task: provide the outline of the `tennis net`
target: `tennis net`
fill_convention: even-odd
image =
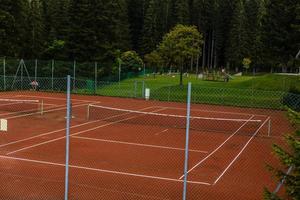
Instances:
[[[171,114],[166,111],[171,111],[164,109],[156,110],[160,112],[148,112],[116,108],[97,105],[89,104],[87,110],[87,120],[98,120],[108,122],[115,122],[119,124],[132,124],[150,126],[156,126],[169,128],[184,129],[186,128],[186,121],[187,117],[184,115]],[[265,136],[270,134],[270,129],[271,124],[270,122],[270,118],[253,119],[256,118],[254,115],[244,119],[228,118],[202,117],[198,116],[190,116],[190,130],[213,132],[220,133],[227,133],[231,134],[236,132],[243,135],[251,135],[256,134],[259,132]]]
[[[6,114],[23,113],[38,113],[43,114],[43,101],[39,100],[35,100],[9,99],[0,99],[0,111],[4,111],[9,113]]]

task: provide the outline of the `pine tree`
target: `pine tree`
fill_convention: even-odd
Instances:
[[[93,14],[92,10],[94,6],[91,1],[85,0],[71,0],[70,4],[69,19],[69,26],[67,44],[66,43],[70,59],[83,60],[91,60],[92,54],[93,56],[96,50],[95,42],[94,38],[95,38],[93,27]]]
[[[66,41],[68,32],[69,20],[68,12],[69,8],[69,0],[51,0],[53,1],[53,5],[49,8],[52,9],[51,14],[50,36],[52,40],[59,40]]]
[[[289,148],[286,148],[277,144],[273,144],[273,151],[276,156],[280,161],[282,165],[285,169],[275,167],[275,166],[268,165],[269,170],[274,174],[278,182],[281,181],[284,188],[283,192],[278,193],[278,191],[272,192],[265,188],[264,195],[264,199],[267,200],[295,199],[296,200],[300,199],[300,150],[300,113],[292,110],[288,108],[288,116],[293,126],[295,127],[296,131],[294,134],[285,135],[285,140]]]
[[[27,57],[32,58],[38,58],[42,51],[43,51],[45,42],[44,41],[44,28],[41,13],[41,5],[39,1],[37,0],[31,0],[30,3],[29,11],[27,17],[27,26],[29,27],[29,31],[30,35],[28,38],[29,39],[28,44],[29,45],[27,49]]]
[[[261,58],[262,50],[261,32],[262,27],[261,25],[262,21],[264,6],[262,1],[260,0],[246,0],[245,5],[245,10],[246,20],[245,24],[246,36],[245,41],[246,49],[246,55],[251,59],[254,64],[254,65],[258,66],[258,64],[261,64],[262,56]]]
[[[97,56],[101,59],[111,63],[114,59],[116,50],[120,50],[122,52],[130,49],[131,46],[130,41],[130,37],[128,17],[127,5],[126,1],[122,0],[114,0],[104,1],[95,0],[98,1],[98,7],[102,7],[102,10],[97,9],[98,11],[96,16],[97,20],[95,24],[96,25],[95,29],[97,37],[97,42],[98,46],[101,50],[99,51]]]
[[[297,14],[296,10],[299,3],[297,0],[288,0],[284,1],[280,0],[273,0],[267,3],[266,10],[266,16],[264,19],[263,35],[264,47],[265,45],[264,53],[265,51],[264,58],[265,58],[264,62],[268,63],[274,67],[280,67],[281,65],[283,71],[287,70],[288,63],[298,50],[300,41],[299,36],[295,38],[295,30],[293,24],[297,18]]]
[[[217,63],[218,66],[226,66],[227,60],[226,62],[225,54],[225,50],[228,44],[227,42],[229,37],[229,33],[230,27],[229,25],[232,19],[232,17],[234,9],[234,1],[230,0],[217,0],[217,4],[218,6],[216,10],[216,22],[215,29],[216,45]]]
[[[245,22],[245,15],[244,2],[241,0],[237,0],[235,6],[232,19],[230,24],[231,26],[229,34],[229,39],[228,44],[226,50],[226,56],[227,60],[231,65],[231,66],[236,68],[241,66],[243,58],[247,57],[247,53],[245,41],[246,37]]]
[[[13,16],[9,13],[5,3],[7,3],[8,2],[4,2],[4,3],[0,5],[0,44],[1,42],[0,51],[0,56],[14,56],[15,52],[14,50],[15,48],[14,40],[15,34],[14,29],[15,31],[15,20]]]
[[[170,7],[170,13],[169,20],[170,26],[171,28],[175,26],[177,24],[188,24],[190,21],[189,15],[190,17],[189,11],[188,0],[170,0],[169,9]]]
[[[8,24],[5,26],[9,28],[5,32],[13,33],[14,34],[8,37],[12,39],[13,40],[7,39],[10,40],[9,44],[10,46],[12,45],[14,49],[8,53],[17,57],[22,57],[26,56],[27,47],[27,43],[26,43],[28,35],[28,30],[26,22],[26,18],[28,11],[29,2],[28,1],[20,0],[13,0],[15,1],[7,0],[2,0],[0,6],[2,11],[2,16],[6,18],[12,22],[12,25]]]
[[[148,1],[144,0],[128,0],[127,6],[128,8],[128,17],[130,33],[131,38],[131,42],[133,50],[138,51],[136,52],[141,52],[140,44],[142,40],[144,21],[146,10],[146,9],[148,6]]]

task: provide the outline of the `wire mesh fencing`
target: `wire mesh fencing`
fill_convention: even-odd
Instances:
[[[71,69],[70,89],[71,94],[70,115],[66,114],[67,106],[66,100],[67,78],[27,76],[24,68],[24,76],[1,76],[0,86],[1,90],[0,104],[1,128],[7,126],[7,130],[1,132],[0,143],[0,178],[8,181],[0,184],[0,199],[63,199],[67,188],[68,199],[183,199],[183,193],[187,199],[262,199],[263,187],[276,188],[277,183],[273,181],[266,167],[266,163],[276,166],[280,164],[272,155],[272,143],[283,144],[282,134],[294,131],[286,116],[285,108],[290,107],[299,112],[299,95],[286,92],[228,88],[206,87],[199,84],[191,84],[190,109],[190,117],[187,117],[188,84],[181,85],[164,82],[153,83],[142,77],[120,81],[105,81],[92,77],[87,79],[73,74]],[[70,122],[69,147],[66,143],[66,120],[69,116]],[[69,161],[66,165],[66,152],[67,146],[69,151]],[[89,70],[96,69],[91,63]],[[66,180],[66,167],[68,167],[68,176]],[[29,76],[35,71],[28,71]],[[189,126],[187,130],[187,120],[189,120]]]

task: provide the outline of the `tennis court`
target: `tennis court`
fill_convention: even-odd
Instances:
[[[70,156],[69,193],[71,199],[182,199],[183,170],[185,154],[186,103],[147,101],[140,99],[133,99],[110,97],[72,95],[72,116],[70,134]],[[200,193],[205,199],[219,199],[221,194],[224,199],[232,199],[232,194],[236,194],[235,199],[261,199],[263,187],[267,186],[274,187],[268,172],[265,168],[266,161],[277,164],[271,155],[271,146],[274,141],[281,142],[278,136],[291,128],[282,111],[273,111],[271,115],[268,110],[196,104],[192,104],[191,109],[188,172],[188,199],[198,199]],[[59,93],[27,92],[2,92],[0,98],[0,117],[7,120],[8,128],[7,132],[1,132],[0,139],[0,176],[3,181],[0,184],[0,199],[20,199],[21,195],[29,199],[61,199],[64,192],[65,154],[66,144],[65,129],[66,103],[65,94]]]

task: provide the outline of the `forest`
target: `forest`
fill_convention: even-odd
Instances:
[[[251,67],[258,71],[268,72],[272,71],[297,72],[299,63],[296,56],[300,48],[300,0],[12,0],[1,0],[0,7],[0,57],[6,57],[32,59],[76,61],[96,61],[104,64],[110,68],[116,61],[120,53],[131,50],[136,52],[144,60],[145,56],[153,52],[162,41],[164,36],[178,24],[197,26],[196,27],[203,37],[203,42],[199,48],[199,56],[193,57],[185,63],[188,67],[188,62],[197,63],[203,67],[212,69],[223,67],[234,70],[242,67],[242,63],[245,58],[251,60]],[[189,68],[193,71],[193,67]]]

